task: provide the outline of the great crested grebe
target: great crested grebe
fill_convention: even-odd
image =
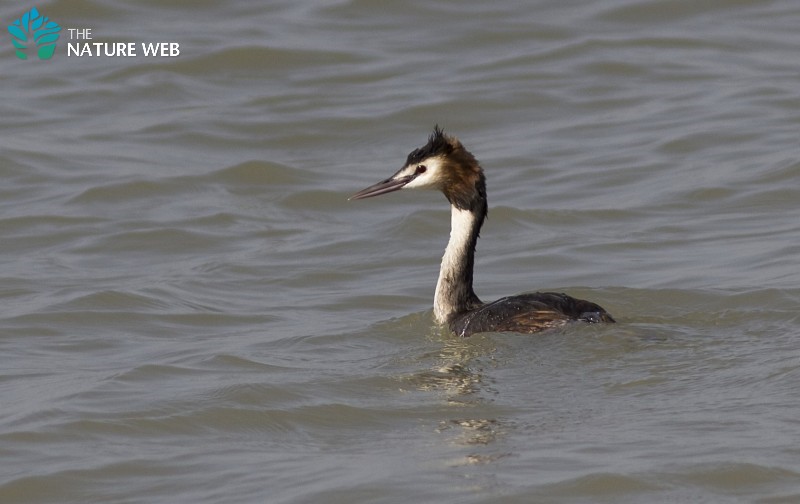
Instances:
[[[439,189],[451,204],[451,233],[442,261],[434,298],[434,315],[437,322],[448,325],[451,331],[463,337],[482,332],[508,332],[533,333],[549,328],[561,326],[571,321],[598,322],[616,322],[601,306],[588,301],[573,298],[563,293],[539,292],[506,297],[490,303],[483,303],[473,291],[474,254],[480,230],[488,212],[484,173],[476,158],[454,137],[446,134],[436,125],[426,145],[411,152],[402,168],[389,178],[355,193],[349,200],[368,198],[407,188]]]

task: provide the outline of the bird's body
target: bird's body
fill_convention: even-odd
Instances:
[[[614,322],[613,318],[601,307],[593,303],[558,293],[530,293],[502,298],[491,303],[483,303],[473,291],[474,252],[481,227],[486,217],[488,209],[484,174],[477,160],[456,138],[448,135],[436,126],[427,144],[409,154],[404,166],[391,177],[354,194],[350,199],[362,199],[406,188],[431,188],[440,190],[451,204],[451,235],[442,260],[434,298],[434,316],[439,323],[447,324],[452,331],[461,336],[484,332],[509,332],[532,333],[566,324],[571,321],[598,322]]]

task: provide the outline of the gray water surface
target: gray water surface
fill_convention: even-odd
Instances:
[[[96,41],[179,42],[181,55],[171,58],[66,57],[64,33],[52,61],[18,61],[7,34],[0,38],[0,173],[4,182],[0,192],[0,503],[227,503],[800,502],[800,316],[800,161],[800,4],[794,1],[646,0],[453,2],[449,1],[185,2],[61,1],[36,6],[63,27],[91,27]],[[524,291],[558,290],[599,303],[618,319],[615,325],[578,325],[538,335],[486,334],[460,340],[433,324],[431,305],[439,261],[450,228],[446,201],[439,193],[410,191],[349,203],[348,195],[393,173],[437,124],[458,137],[481,161],[487,175],[490,213],[478,246],[474,286],[484,301]],[[0,6],[0,19],[10,24],[27,6]]]

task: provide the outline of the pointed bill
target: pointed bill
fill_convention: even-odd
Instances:
[[[347,199],[352,200],[363,199],[380,195],[400,190],[414,178],[413,176],[402,176],[404,177],[390,178],[370,186],[354,194]]]

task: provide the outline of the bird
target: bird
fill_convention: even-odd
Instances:
[[[534,292],[505,297],[489,303],[483,303],[473,291],[473,274],[476,246],[480,231],[488,212],[485,175],[480,164],[473,154],[467,150],[457,138],[445,133],[437,124],[424,146],[410,152],[403,166],[390,177],[353,194],[348,200],[360,200],[407,189],[432,189],[441,191],[451,206],[451,229],[449,239],[442,259],[434,296],[433,313],[436,322],[446,326],[458,336],[467,337],[477,333],[508,332],[531,334],[577,321],[589,323],[614,323],[612,316],[602,307],[594,303],[556,292]]]

